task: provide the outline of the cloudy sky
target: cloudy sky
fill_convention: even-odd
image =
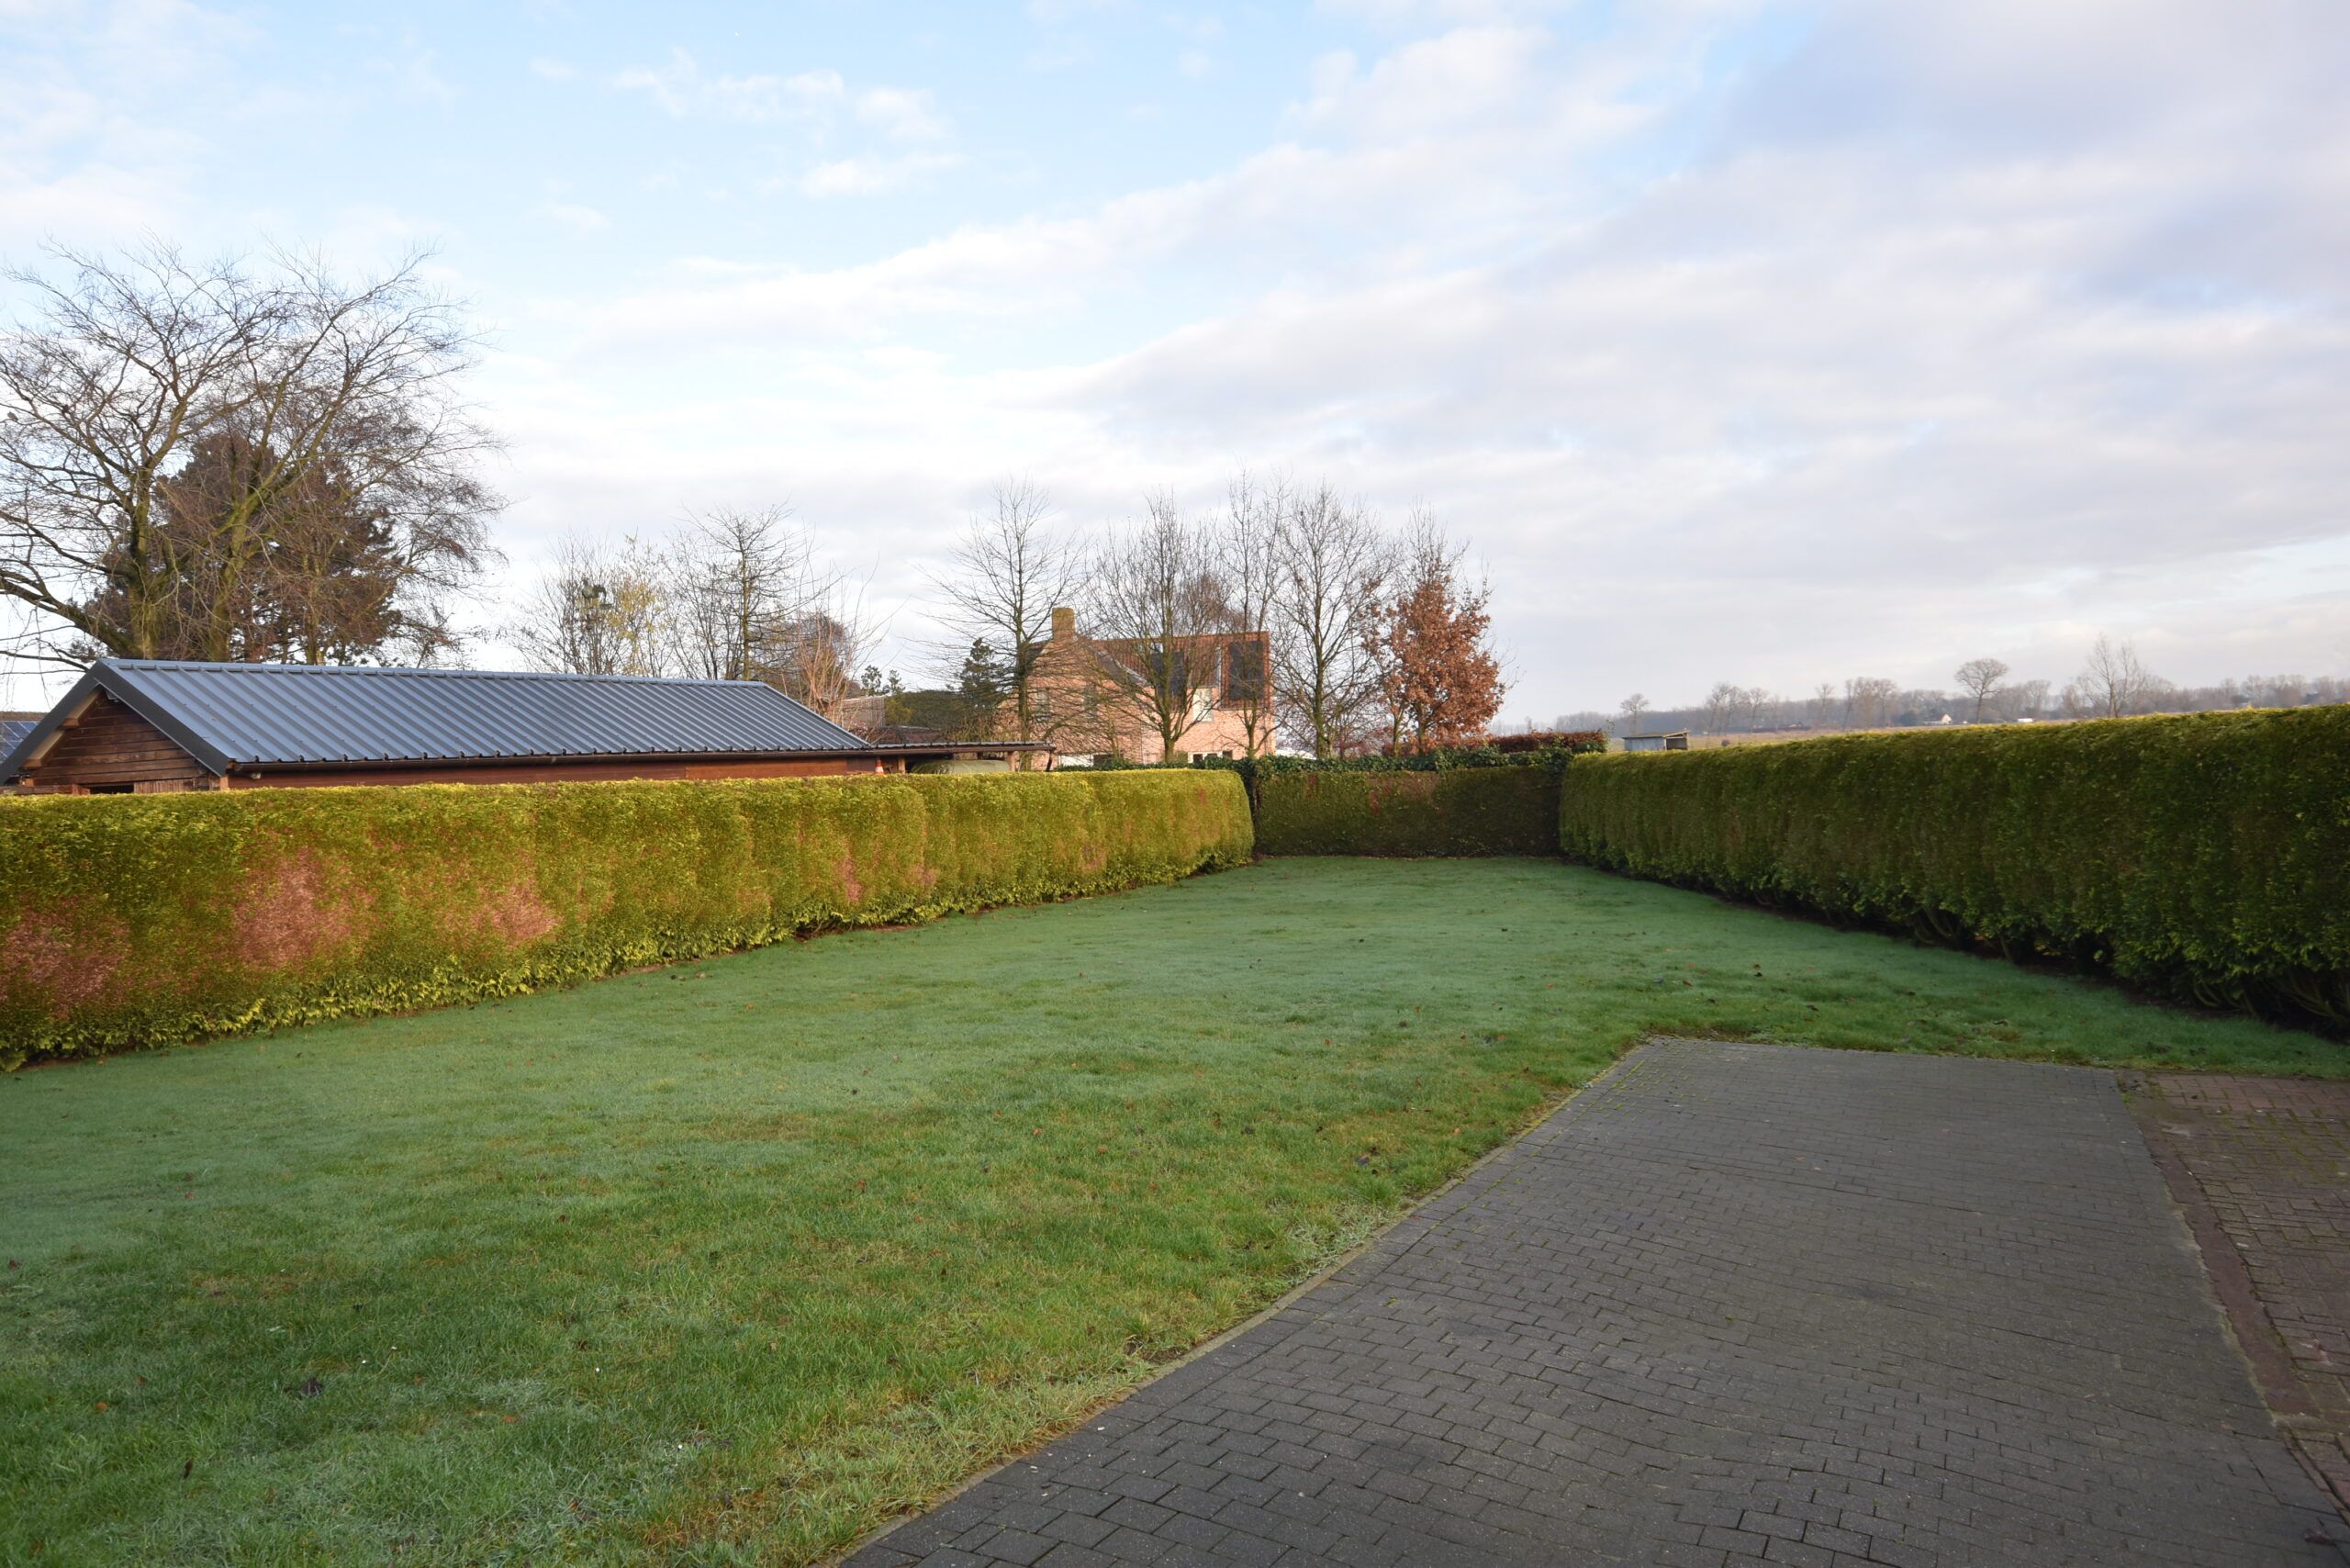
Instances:
[[[205,251],[315,243],[358,270],[424,242],[495,341],[474,391],[509,447],[500,535],[521,582],[561,532],[661,534],[687,506],[787,500],[870,586],[910,673],[926,635],[921,569],[1004,473],[1041,482],[1072,531],[1101,530],[1164,485],[1207,507],[1237,465],[1326,478],[1393,519],[1422,503],[1472,543],[1490,574],[1516,719],[1648,695],[1690,700],[1718,678],[1794,693],[1856,673],[1935,686],[1978,653],[2063,681],[2099,631],[2128,639],[2165,676],[2350,672],[2350,15],[2342,0],[1969,0],[1965,5],[1683,0],[1554,5],[1399,0],[1187,6],[1055,0],[1020,6],[440,4],[352,6],[0,1],[0,257],[31,262],[44,239],[103,248],[154,232]]]

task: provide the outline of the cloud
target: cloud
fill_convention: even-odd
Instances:
[[[532,75],[546,81],[564,82],[575,79],[578,73],[576,68],[566,61],[546,57],[539,57],[529,61],[527,70]]]
[[[1043,25],[1059,25],[1083,17],[1105,14],[1129,8],[1130,0],[1026,0],[1025,11],[1032,20]]]
[[[1236,462],[1326,474],[1395,514],[1422,500],[1479,543],[1522,685],[1512,710],[1545,717],[1632,689],[1676,700],[1723,678],[1793,690],[1863,671],[1939,684],[1961,658],[1987,652],[2062,681],[2096,629],[2132,637],[2180,680],[2251,664],[2327,669],[2349,661],[2350,534],[2337,503],[2350,480],[2337,410],[2350,375],[2350,297],[2334,261],[2350,251],[2350,128],[2329,106],[2346,30],[2320,0],[2285,3],[2275,28],[2244,30],[2191,6],[2068,9],[1990,0],[1961,11],[1830,6],[1795,35],[1753,6],[1692,4],[1627,18],[1624,31],[1566,41],[1539,17],[1491,11],[1369,56],[1326,55],[1301,88],[1282,139],[1204,178],[1131,192],[1076,214],[973,225],[839,269],[715,268],[571,314],[588,354],[707,353],[717,365],[744,340],[777,346],[755,373],[767,400],[706,427],[713,469],[736,477],[787,465],[809,516],[893,516],[890,550],[917,557],[988,474],[1012,465],[1047,476],[1080,524],[1113,517],[1144,484],[1169,483],[1206,502]],[[856,189],[876,164],[825,174]],[[997,342],[1030,346],[1007,371]]]
[[[1361,73],[1352,54],[1339,50],[1317,59],[1314,69],[1315,95],[1298,112],[1308,124],[1325,125],[1340,120],[1355,134],[1382,137],[1427,132],[1444,126],[1490,117],[1497,106],[1528,103],[1541,51],[1550,40],[1546,31],[1526,27],[1482,26],[1460,28],[1404,45]]]
[[[171,97],[191,82],[216,83],[232,76],[234,60],[253,39],[252,28],[241,19],[172,0],[137,0],[114,6],[28,5],[0,12],[0,36],[6,39],[7,88],[0,94],[0,252],[19,259],[23,249],[53,236],[84,246],[117,241],[172,224],[188,208],[195,171],[207,148],[203,133],[156,119],[144,111],[154,94]]]
[[[892,141],[934,142],[947,136],[949,128],[924,90],[880,85],[854,92],[840,72],[825,68],[793,73],[711,74],[704,72],[691,52],[675,48],[662,65],[630,67],[612,75],[611,84],[623,91],[642,93],[673,118],[702,118],[745,125],[797,125],[823,133],[846,121],[871,130]]]
[[[589,206],[550,200],[540,204],[533,209],[541,218],[580,235],[602,232],[610,228],[610,221],[604,213]]]
[[[888,157],[861,156],[819,163],[799,180],[799,188],[806,195],[818,197],[875,195],[898,190],[919,182],[933,174],[959,166],[965,162],[959,155],[942,153],[912,153]]]
[[[800,130],[812,149],[836,151],[793,174],[772,176],[757,187],[771,191],[789,189],[817,198],[877,195],[904,189],[967,161],[946,148],[952,129],[926,90],[892,86],[854,89],[840,73],[827,69],[790,74],[711,75],[686,50],[676,49],[663,66],[625,69],[611,79],[616,88],[643,94],[672,118],[754,126],[788,126]],[[837,143],[876,138],[883,150],[838,151]]]
[[[674,48],[666,62],[656,67],[631,67],[614,74],[611,84],[624,91],[642,92],[673,118],[700,118],[742,124],[823,123],[847,101],[847,86],[839,73],[828,69],[789,74],[706,74],[690,52]]]
[[[936,113],[928,92],[897,88],[874,88],[862,93],[856,97],[855,114],[859,123],[875,129],[892,140],[910,142],[937,140],[947,135],[948,126]]]

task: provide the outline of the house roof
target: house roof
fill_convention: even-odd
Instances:
[[[373,667],[103,659],[0,760],[0,779],[14,778],[56,731],[102,690],[139,714],[216,774],[252,766],[367,766],[506,759],[821,754],[867,750],[864,741],[765,684],[744,681]]]
[[[0,756],[6,756],[37,725],[38,718],[0,718]]]

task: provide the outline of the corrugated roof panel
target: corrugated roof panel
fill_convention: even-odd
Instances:
[[[867,743],[771,688],[757,682],[442,670],[104,660],[93,674],[237,765],[455,760],[493,757],[755,753],[863,749]]]

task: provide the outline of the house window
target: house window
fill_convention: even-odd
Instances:
[[[1143,649],[1144,673],[1159,689],[1172,696],[1181,697],[1190,694],[1191,685],[1188,656],[1183,649],[1173,647]]]
[[[1225,698],[1229,704],[1252,704],[1263,702],[1266,684],[1265,650],[1263,643],[1254,638],[1232,643],[1227,651]]]

